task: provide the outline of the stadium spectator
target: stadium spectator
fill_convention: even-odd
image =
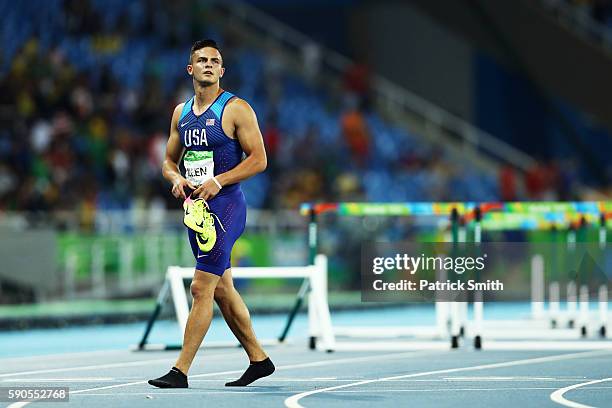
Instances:
[[[254,47],[237,27],[226,27],[221,31],[211,24],[205,9],[192,8],[189,3],[177,2],[167,5],[158,0],[148,0],[142,3],[67,1],[59,9],[53,2],[42,5],[45,18],[27,27],[25,37],[14,37],[6,48],[16,50],[0,59],[0,119],[4,125],[0,130],[0,206],[2,210],[52,211],[64,222],[63,210],[79,211],[81,224],[93,229],[93,213],[99,209],[128,208],[146,203],[151,206],[176,206],[161,178],[159,166],[167,135],[172,106],[190,97],[188,78],[182,65],[176,65],[178,49],[184,46],[184,39],[211,33],[223,40],[226,71],[222,86],[251,99],[260,119],[268,152],[269,170],[255,181],[257,194],[247,194],[253,207],[296,208],[301,201],[361,198],[379,201],[401,200],[472,199],[482,197],[524,199],[512,175],[502,172],[497,178],[471,168],[453,169],[451,160],[428,147],[431,143],[394,126],[366,108],[371,86],[369,67],[358,63],[346,70],[340,92],[323,81],[321,50],[312,43],[301,49],[303,67],[293,67],[278,46]],[[526,178],[528,198],[551,196],[574,196],[579,174],[577,166],[571,171],[563,166],[551,172],[540,166],[530,170]],[[29,2],[17,2],[11,18],[27,21]],[[205,24],[176,28],[174,17],[185,14]],[[335,108],[336,100],[349,100],[344,113]]]
[[[517,191],[517,184],[516,173],[513,167],[506,165],[500,169],[499,178],[500,192],[500,196],[503,201],[516,201],[518,196]]]
[[[368,155],[370,139],[369,131],[364,116],[357,106],[357,102],[352,97],[348,103],[348,109],[341,115],[341,127],[344,138],[350,150],[352,157],[359,166],[364,166]]]

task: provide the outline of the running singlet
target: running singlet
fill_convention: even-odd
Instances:
[[[232,139],[225,134],[222,128],[222,120],[224,109],[229,100],[235,96],[231,93],[223,91],[204,113],[198,116],[194,113],[192,108],[195,96],[186,102],[177,125],[182,144],[186,149],[183,158],[183,164],[185,168],[185,178],[197,187],[214,176],[226,172],[239,164],[243,156],[243,151],[237,139]],[[227,194],[239,188],[239,183],[227,185],[220,190],[219,195]]]
[[[221,122],[225,106],[234,95],[224,90],[204,113],[198,116],[193,113],[193,98],[186,102],[177,125],[182,144],[185,148],[183,159],[186,179],[197,187],[212,177],[230,170],[242,161],[243,151],[238,140],[229,138],[223,131]],[[246,217],[246,200],[238,182],[232,185],[225,185],[214,198],[207,200],[207,209],[213,215],[207,220],[214,220],[215,236],[214,244],[211,249],[206,245],[211,236],[199,235],[194,230],[187,228],[190,245],[196,262],[196,269],[221,276],[231,265],[231,252],[236,241],[245,229]]]

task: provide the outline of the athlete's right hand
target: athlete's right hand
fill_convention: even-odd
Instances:
[[[196,189],[196,187],[186,179],[180,176],[174,183],[172,187],[172,194],[178,199],[186,199],[187,195],[185,191],[185,187],[190,188],[192,191]]]

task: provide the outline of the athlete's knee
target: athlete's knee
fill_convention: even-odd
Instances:
[[[212,298],[214,291],[211,285],[204,282],[200,280],[193,280],[190,286],[191,293],[193,297],[194,301],[200,300],[208,298]]]
[[[216,302],[223,302],[228,300],[228,299],[232,294],[232,292],[233,288],[229,287],[221,282],[219,282],[219,283],[215,289],[214,294],[214,298]]]

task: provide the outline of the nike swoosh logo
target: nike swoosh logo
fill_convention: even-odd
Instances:
[[[204,257],[208,256],[208,254],[203,254],[205,255],[198,255],[197,257],[198,259]]]
[[[180,124],[180,126],[181,128],[185,126],[191,122],[188,122],[190,121],[186,122],[182,124]]]

